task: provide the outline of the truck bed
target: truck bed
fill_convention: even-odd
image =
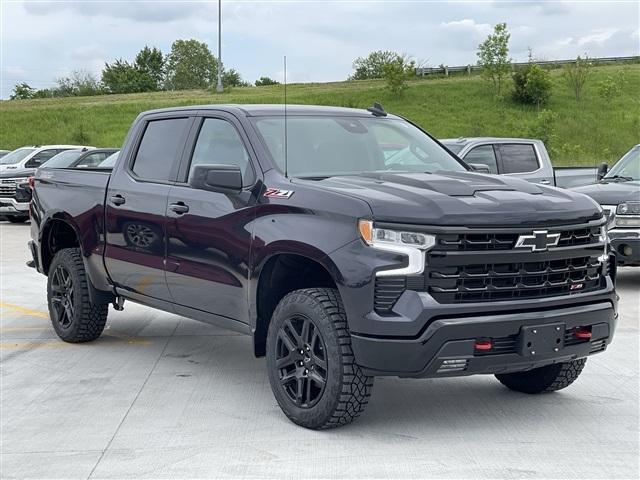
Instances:
[[[554,174],[557,187],[570,188],[592,184],[597,182],[596,176],[597,172],[597,167],[554,167]]]

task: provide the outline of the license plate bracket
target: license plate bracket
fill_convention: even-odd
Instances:
[[[559,352],[564,348],[564,343],[565,323],[553,323],[541,325],[521,327],[518,344],[518,351],[521,356],[536,356]]]

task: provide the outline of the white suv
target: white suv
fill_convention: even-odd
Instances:
[[[30,168],[37,168],[55,155],[63,151],[72,149],[93,148],[89,147],[70,145],[45,145],[43,146],[28,146],[17,149],[0,158],[0,172]]]

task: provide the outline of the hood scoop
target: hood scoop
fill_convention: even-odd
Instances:
[[[542,194],[542,190],[535,185],[527,182],[512,182],[511,179],[497,176],[489,176],[466,172],[437,172],[432,174],[418,173],[401,173],[374,172],[362,174],[359,178],[375,180],[378,184],[390,187],[408,187],[413,189],[428,190],[449,196],[459,197],[474,196],[479,192],[492,191],[517,191],[532,194]],[[334,182],[344,181],[352,183],[353,179],[335,177]]]

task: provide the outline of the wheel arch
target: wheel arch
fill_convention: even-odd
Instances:
[[[259,267],[254,270],[253,283],[254,288],[251,294],[251,317],[254,323],[253,333],[254,347],[254,354],[258,357],[264,356],[265,350],[267,330],[274,310],[282,298],[292,291],[305,288],[322,287],[339,289],[340,281],[336,274],[337,269],[329,257],[318,250],[304,252],[285,250],[274,252],[261,261]]]

